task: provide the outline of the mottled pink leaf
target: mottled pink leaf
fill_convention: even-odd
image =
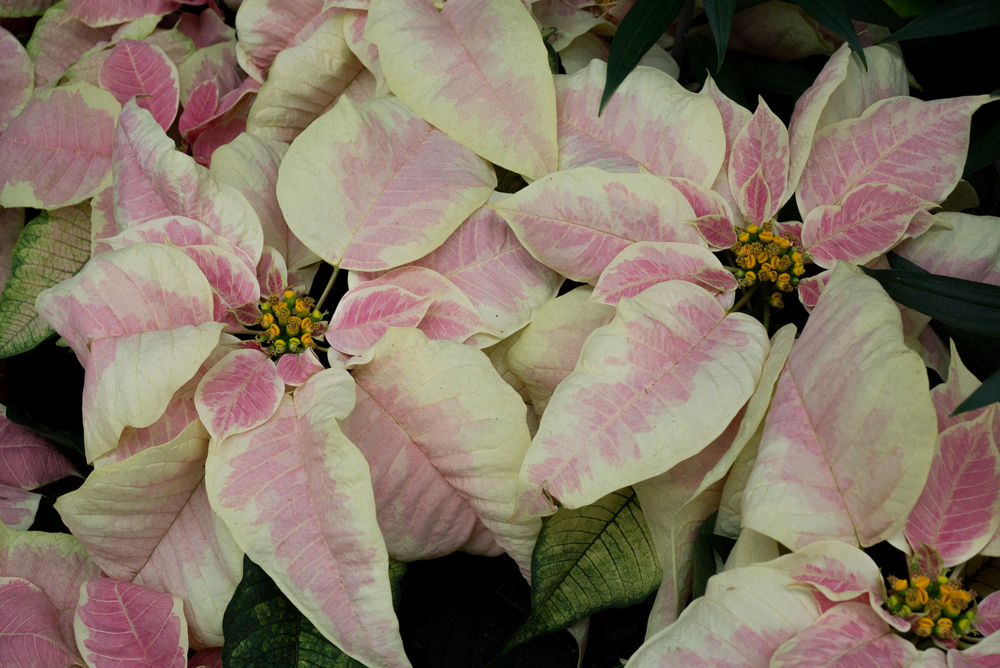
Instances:
[[[392,92],[429,123],[492,162],[536,180],[558,168],[555,91],[545,48],[538,36],[538,29],[528,10],[517,0],[451,0],[440,12],[427,0],[375,0],[370,7],[364,37],[377,46],[381,65]]]
[[[622,297],[633,297],[652,285],[670,280],[685,280],[716,293],[716,297],[724,308],[732,307],[737,286],[735,278],[710,251],[694,245],[660,242],[638,242],[622,250],[603,272],[595,288],[593,300],[615,306]]]
[[[219,148],[227,144],[246,131],[246,119],[242,117],[233,117],[218,122],[199,134],[192,147],[192,155],[199,164],[205,167],[210,167],[214,152]]]
[[[188,13],[183,13],[175,26],[177,30],[192,40],[196,49],[200,49],[220,43],[231,41],[236,38],[235,29],[227,25],[216,11],[206,10],[198,14]]]
[[[313,375],[325,369],[312,349],[307,349],[303,352],[298,354],[287,354],[280,357],[276,366],[278,377],[287,385],[298,386],[303,384]]]
[[[186,668],[188,636],[180,599],[139,585],[106,578],[89,580],[80,590],[80,602],[77,608],[74,624],[79,648],[89,665],[95,668]]]
[[[259,83],[251,79],[245,79],[240,85],[220,96],[214,110],[208,110],[206,106],[198,109],[199,117],[182,114],[183,128],[179,125],[184,140],[192,144],[192,153],[200,163],[207,166],[210,161],[212,151],[230,141],[246,129],[246,119],[260,87]],[[210,81],[200,86],[209,85],[215,83]]]
[[[330,15],[324,11],[324,0],[244,0],[236,17],[236,28],[239,41],[237,48],[241,66],[256,80],[264,83],[272,63],[280,52],[306,40]]]
[[[274,363],[267,354],[251,350],[237,350],[232,352],[208,372],[199,385],[195,400],[203,422],[214,439],[221,440],[228,436],[245,432],[264,423],[276,409],[285,388],[278,374]]]
[[[871,107],[859,118],[836,123],[817,132],[813,149],[805,166],[797,192],[798,209],[805,215],[817,206],[840,203],[849,190],[866,183],[887,183],[903,188],[921,199],[938,202],[944,199],[960,179],[968,147],[970,118],[974,111],[991,99],[986,95],[926,101],[905,97],[885,99]]]
[[[756,111],[734,140],[728,165],[729,186],[743,215],[749,223],[758,225],[772,219],[785,201],[789,166],[789,143],[788,132],[781,120],[773,113],[761,97]]]
[[[40,16],[50,7],[55,4],[55,0],[7,0],[0,11],[0,16],[7,18],[29,17],[34,16]]]
[[[212,450],[206,463],[208,490],[213,507],[232,530],[235,539],[253,561],[262,567],[320,632],[348,654],[374,668],[408,667],[393,608],[388,576],[388,557],[376,520],[376,510],[368,466],[358,449],[341,431],[336,420],[346,418],[354,406],[355,383],[344,369],[331,369],[313,376],[291,396],[284,396],[274,416],[256,429],[225,439]]]
[[[992,409],[988,406],[956,415],[952,415],[957,407],[976,390],[980,387],[981,383],[964,365],[952,341],[949,366],[945,382],[934,387],[931,391],[931,397],[937,417],[938,432],[942,433],[953,425],[977,420],[984,413]],[[993,435],[995,442],[1000,438],[1000,432],[995,431]],[[1000,430],[1000,418],[996,422],[996,428]]]
[[[179,101],[179,86],[176,66],[162,50],[145,42],[132,40],[122,40],[116,44],[100,70],[101,87],[111,92],[120,103],[124,104],[134,95],[140,96],[136,103],[151,113],[156,121],[166,130],[171,126],[177,112]]]
[[[582,507],[610,492],[664,472],[704,448],[723,431],[756,387],[768,349],[767,335],[757,321],[743,314],[728,314],[708,291],[685,281],[669,281],[649,288],[635,297],[620,300],[614,321],[589,335],[573,373],[557,386],[522,466],[521,478],[534,487],[532,504],[544,489],[568,508]]]
[[[147,427],[139,428],[127,427],[119,438],[119,444],[117,448],[93,462],[95,469],[99,468],[108,464],[121,461],[151,447],[171,441],[178,436],[193,422],[199,418],[194,401],[194,388],[188,389],[182,387],[171,400],[161,417]],[[213,352],[203,366],[217,353]]]
[[[78,203],[94,195],[111,168],[112,135],[120,106],[110,94],[84,82],[37,93],[0,136],[0,207],[28,206],[49,209]]]
[[[10,528],[19,531],[27,531],[34,522],[35,517],[42,495],[25,491],[19,488],[0,484],[0,520]]]
[[[179,248],[208,246],[216,247],[240,260],[251,272],[255,271],[254,263],[248,255],[227,238],[219,235],[207,226],[193,219],[182,216],[165,216],[129,226],[130,228],[105,241],[116,249],[143,242],[166,244]]]
[[[67,12],[89,26],[98,27],[119,24],[139,19],[148,16],[162,16],[170,13],[178,9],[182,3],[176,0],[69,0],[67,7]]]
[[[111,41],[116,30],[115,26],[96,28],[90,27],[68,14],[66,4],[57,4],[48,9],[38,22],[26,47],[27,52],[34,62],[34,87],[39,90],[54,86],[72,64],[76,63],[84,54],[102,44]]]
[[[998,668],[1000,664],[1000,634],[991,634],[974,645],[963,650],[948,649],[947,662],[948,668]]]
[[[919,237],[906,240],[893,250],[931,273],[996,285],[1000,285],[1000,236],[995,233],[1000,225],[1000,218],[942,211],[933,217],[949,225],[952,229],[935,227]]]
[[[706,246],[692,222],[696,216],[690,204],[681,192],[658,177],[646,174],[611,174],[592,167],[584,167],[574,170],[557,172],[490,206],[500,213],[517,235],[522,244],[538,259],[570,279],[585,282],[595,282],[605,268],[621,250],[635,241],[670,241]]]
[[[219,103],[220,94],[217,82],[213,80],[209,80],[198,85],[192,92],[181,114],[178,124],[178,129],[184,138],[188,135],[191,129],[209,121],[215,113]]]
[[[366,283],[350,290],[342,297],[330,319],[325,336],[331,347],[350,355],[357,355],[374,346],[389,327],[416,327],[424,317],[433,300],[432,296],[421,297],[395,285]]]
[[[976,614],[973,625],[977,631],[986,636],[994,633],[1000,629],[1000,592],[994,592],[981,600],[977,605]]]
[[[31,490],[70,476],[79,475],[73,466],[54,444],[47,439],[24,427],[14,423],[0,415],[0,484],[8,485],[27,490]]]
[[[257,278],[260,290],[260,294],[266,296],[274,294],[281,295],[287,289],[289,285],[285,260],[276,249],[265,245],[262,254],[261,259],[257,266]]]
[[[863,64],[858,54],[854,53],[846,60],[846,76],[841,84],[837,86],[823,107],[821,116],[817,125],[817,130],[843,120],[860,117],[867,108],[884,99],[909,95],[908,75],[899,45],[891,43],[879,46],[869,46],[864,49],[867,65]]]
[[[912,218],[919,212],[935,204],[926,202],[899,187],[883,183],[868,183],[860,186],[846,193],[840,204],[816,207],[805,218],[802,229],[802,241],[805,250],[812,255],[815,263],[825,268],[832,268],[838,259],[861,265],[877,257],[893,247],[904,235]]]
[[[708,95],[715,104],[721,115],[726,143],[725,157],[722,168],[727,170],[731,151],[736,139],[745,125],[751,120],[753,114],[748,109],[728,98],[718,87],[711,75],[708,75],[702,90],[702,94]]]
[[[46,594],[31,582],[17,577],[0,577],[0,660],[6,668],[61,668],[78,665],[79,659],[61,634],[57,610]]]
[[[12,119],[17,116],[28,102],[34,88],[34,64],[16,37],[0,26],[0,134],[6,129]]]
[[[607,65],[596,59],[586,68],[572,75],[556,77],[559,158],[561,171],[589,165],[611,172],[649,172],[656,175],[688,178],[705,187],[710,187],[723,163],[726,152],[724,128],[711,100],[688,91],[663,72],[650,68],[634,69],[619,87],[599,117],[598,109],[604,87]]]

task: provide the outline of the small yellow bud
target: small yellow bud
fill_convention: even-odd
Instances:
[[[922,617],[918,622],[918,627],[930,630],[935,626],[935,622],[927,617]]]
[[[771,258],[765,251],[761,250],[756,255],[757,262],[762,264],[767,262]]]
[[[748,243],[750,240],[750,234],[747,232],[742,232],[738,237],[739,241],[743,243]]]
[[[919,576],[913,580],[913,586],[921,590],[926,590],[930,583],[930,579],[926,576]]]
[[[269,313],[265,313],[261,319],[261,323],[265,328],[269,328],[274,322],[274,318],[273,314]]]
[[[300,339],[303,346],[310,347],[315,347],[315,343],[313,342],[310,334],[306,333],[301,336]]]
[[[300,326],[302,331],[306,333],[311,333],[313,330],[312,321],[308,318],[302,318]]]
[[[776,237],[773,241],[777,244],[783,249],[788,249],[791,244],[789,240],[783,237]]]
[[[296,299],[295,307],[295,311],[298,313],[308,313],[310,309],[306,305],[303,299]]]
[[[280,327],[276,324],[271,324],[268,331],[269,336],[273,338],[279,336],[281,332]]]
[[[282,353],[286,347],[286,341],[279,339],[274,342],[274,348],[276,353]]]
[[[936,577],[936,582],[940,585],[948,584],[949,582],[948,576],[940,575]]]
[[[800,252],[797,251],[792,253],[791,258],[793,262],[797,263],[801,263],[802,261],[802,256]]]
[[[898,592],[904,592],[908,587],[908,583],[906,579],[896,579],[892,584],[893,589]]]
[[[295,292],[291,290],[286,290],[283,295],[285,299],[290,299],[295,297]]]
[[[757,277],[756,273],[752,271],[750,271],[746,273],[745,280],[746,278],[747,283],[751,283],[755,281]]]
[[[756,225],[752,225],[748,226],[747,231],[750,234],[757,234],[759,231],[759,227]]]
[[[774,235],[769,232],[761,232],[759,236],[759,240],[764,243],[771,243],[774,239]]]
[[[771,306],[778,309],[782,309],[784,306],[782,300],[782,296],[780,292],[773,292],[769,299],[769,302]]]
[[[290,352],[296,353],[302,345],[300,339],[296,338],[290,338],[289,341],[289,346]]]
[[[286,326],[286,332],[290,335],[295,335],[299,332],[302,321],[299,317],[293,316],[289,320]]]
[[[314,322],[319,322],[323,319],[323,314],[318,310],[314,310],[311,315],[311,320]]]
[[[770,264],[766,262],[762,263],[759,270],[762,274],[766,272],[770,272],[772,268]]]
[[[802,264],[796,263],[792,269],[793,274],[798,277],[802,276],[805,272],[805,268]]]

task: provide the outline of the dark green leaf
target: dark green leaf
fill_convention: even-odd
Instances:
[[[788,63],[781,63],[746,54],[731,54],[726,63],[732,64],[741,81],[745,81],[762,90],[771,91],[789,96],[794,100],[813,84],[816,77],[816,73],[802,67]]]
[[[75,465],[79,468],[82,461],[85,467],[85,449],[83,435],[71,432],[47,428],[39,423],[28,414],[18,405],[12,403],[7,405],[5,416],[12,422],[28,428],[52,441],[60,446],[60,450],[69,456]]]
[[[901,29],[905,23],[896,11],[882,0],[838,0],[838,3],[845,13],[852,19],[887,27],[893,30]]]
[[[365,668],[365,666],[342,652],[322,635],[299,611],[261,568],[245,556],[243,564],[243,576],[224,614],[223,629],[226,640],[223,649],[223,667],[230,668]],[[393,586],[394,604],[405,564],[390,564],[390,580]]]
[[[735,11],[739,11],[750,8],[768,1],[770,0],[737,0],[735,7]]]
[[[952,415],[955,415],[983,407],[993,403],[1000,402],[1000,369],[988,377],[985,382],[967,398],[958,405]]]
[[[649,531],[634,491],[628,488],[602,498],[594,504],[577,509],[561,509],[543,525],[532,555],[532,615],[505,646],[505,652],[537,637],[564,629],[601,610],[627,607],[644,600],[661,585],[662,572]]]
[[[693,577],[692,600],[696,599],[704,595],[708,580],[716,573],[716,564],[713,546],[713,536],[718,510],[703,521],[696,535],[693,547]]]
[[[906,18],[917,16],[938,5],[937,0],[886,0],[887,2],[899,16]]]
[[[988,336],[1000,331],[1000,287],[978,282],[931,274],[923,274],[902,270],[873,270],[862,267],[864,272],[878,281],[893,300],[949,325]]]
[[[866,58],[859,37],[856,32],[847,9],[842,2],[830,2],[830,0],[794,0],[795,4],[801,7],[804,11],[821,24],[845,40],[859,56],[867,70]]]
[[[723,63],[736,4],[736,0],[704,0],[704,8],[715,39],[717,51],[717,65],[714,71],[718,71]]]
[[[520,174],[506,169],[494,164],[494,168],[497,178],[498,183],[496,190],[502,193],[515,193],[528,185]]]
[[[608,60],[606,81],[599,109],[599,116],[610,98],[643,56],[664,33],[677,17],[686,0],[637,0],[626,14],[618,28],[612,41]]]
[[[964,171],[966,175],[970,175],[1000,159],[1000,119],[997,119],[991,126],[971,142]]]
[[[900,30],[883,39],[881,43],[954,34],[975,30],[1000,24],[1000,4],[995,0],[951,0],[925,12]]]
[[[687,54],[691,64],[692,70],[700,84],[704,85],[708,74],[714,68],[716,55],[711,39],[704,35],[691,32],[688,36]],[[744,88],[732,63],[726,60],[713,77],[717,86],[724,94],[735,102],[745,107],[749,108]]]
[[[550,70],[553,75],[559,74],[559,69],[560,63],[558,55],[551,43],[549,42],[549,38],[557,33],[557,28],[549,28],[541,32],[541,37],[547,53]]]

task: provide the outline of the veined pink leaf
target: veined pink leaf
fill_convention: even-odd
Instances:
[[[250,76],[263,83],[275,58],[281,51],[305,41],[330,16],[325,11],[324,0],[244,0],[236,16],[236,28],[239,41],[237,48],[240,65]]]
[[[1000,285],[1000,237],[993,233],[1000,222],[1000,218],[951,212],[940,212],[934,218],[950,225],[952,229],[935,227],[919,237],[906,240],[894,250],[904,257],[914,262],[931,273],[938,274],[996,285]]]
[[[826,612],[810,627],[801,631],[782,645],[772,657],[770,665],[776,668],[831,668],[835,666],[855,665],[860,666],[868,665],[889,668],[907,668],[921,655],[912,643],[900,636],[870,607],[861,603],[846,602],[836,606]]]
[[[151,447],[169,442],[180,435],[193,422],[199,420],[194,400],[194,388],[188,389],[183,387],[175,393],[162,415],[152,424],[147,427],[139,428],[127,427],[120,436],[118,447],[93,462],[93,467],[97,469],[109,464],[121,461]],[[218,353],[214,351],[202,366],[203,367]]]
[[[716,293],[716,297],[724,309],[732,307],[737,284],[732,272],[724,269],[721,263],[709,250],[694,245],[663,242],[638,242],[622,250],[602,273],[594,291],[593,300],[615,306],[622,297],[633,297],[652,285],[670,280],[685,280]]]
[[[34,64],[15,36],[0,27],[0,134],[6,129],[12,119],[17,116],[28,102],[34,88]]]
[[[814,147],[804,168],[797,194],[799,210],[805,215],[817,206],[840,203],[849,190],[866,183],[886,183],[900,187],[925,200],[939,202],[949,194],[960,178],[968,147],[970,117],[975,110],[990,100],[989,96],[972,96],[926,102],[911,97],[889,98],[871,107],[859,118],[833,124],[816,133]]]
[[[692,222],[696,216],[690,204],[681,192],[658,177],[646,174],[611,174],[590,166],[574,170],[557,172],[490,206],[506,220],[532,255],[568,278],[583,282],[595,282],[601,273],[620,251],[635,241],[668,241],[706,246]]]
[[[139,585],[106,578],[89,580],[80,590],[80,601],[75,618],[75,628],[79,649],[89,665],[98,668],[187,668],[188,635],[180,599]]]
[[[40,16],[51,6],[55,4],[55,0],[8,0],[0,11],[0,15],[4,18],[12,18]]]
[[[425,0],[376,0],[371,4],[364,36],[378,47],[381,65],[392,92],[429,123],[492,162],[534,180],[558,169],[555,92],[545,49],[538,37],[538,30],[528,10],[517,0],[453,0],[440,11]]]
[[[515,377],[522,382],[535,411],[539,416],[544,411],[556,387],[575,368],[585,341],[594,330],[610,323],[615,314],[613,307],[591,300],[594,289],[589,286],[581,286],[543,304],[535,318],[523,331],[520,337],[510,348],[506,357],[506,364]]]
[[[786,199],[789,164],[789,143],[788,132],[781,120],[771,111],[761,97],[757,109],[751,118],[740,131],[733,144],[728,165],[729,187],[745,218],[753,225],[772,220]]]
[[[218,440],[247,431],[264,423],[276,410],[284,391],[284,385],[278,375],[274,362],[264,353],[252,350],[235,350],[209,371],[199,384],[195,399],[201,418],[212,437]]]
[[[950,426],[939,435],[937,448],[926,484],[903,529],[907,540],[912,547],[924,543],[935,548],[943,557],[945,567],[957,565],[976,555],[990,540],[1000,527],[1000,454],[992,434],[995,412],[991,409],[974,419]]]
[[[280,358],[276,366],[279,378],[287,385],[298,386],[303,384],[313,375],[320,372],[324,369],[313,349],[308,349],[300,354],[286,354]]]
[[[192,40],[196,49],[200,49],[220,43],[234,40],[236,36],[235,29],[227,25],[218,12],[209,10],[197,14],[183,13],[178,21],[176,29]]]
[[[877,257],[896,245],[906,232],[910,222],[917,213],[934,206],[934,202],[925,202],[904,189],[884,183],[867,183],[844,194],[841,204],[815,207],[805,218],[802,229],[802,243],[817,264],[825,268],[833,268],[838,259],[862,265]]]
[[[358,355],[375,345],[389,327],[416,327],[424,317],[434,298],[430,296],[421,297],[393,284],[373,285],[366,283],[349,290],[339,302],[335,311],[331,316],[325,336],[331,347],[350,355]]]
[[[980,641],[974,646],[960,651],[956,649],[949,649],[947,657],[947,668],[994,668],[1000,664],[1000,635],[992,634]]]
[[[496,184],[495,172],[484,160],[417,117],[397,98],[383,97],[359,104],[343,97],[332,111],[322,116],[296,139],[281,165],[276,192],[290,229],[322,258],[344,268],[371,271],[386,270],[417,259],[441,244],[472,213],[486,201]]]
[[[344,369],[331,369],[314,375],[291,396],[284,396],[274,416],[256,429],[225,439],[210,453],[206,466],[208,492],[214,509],[232,530],[237,543],[261,566],[320,632],[348,654],[371,667],[408,667],[393,608],[388,576],[388,557],[377,522],[369,467],[355,445],[341,432],[336,420],[346,418],[354,406],[355,383]]]
[[[744,127],[751,119],[753,114],[746,108],[730,99],[722,92],[709,74],[707,77],[701,93],[709,96],[715,104],[721,115],[726,143],[726,150],[722,169],[727,169],[729,163],[731,150],[738,136]]]
[[[248,131],[264,138],[290,143],[324,112],[332,107],[335,100],[362,71],[364,67],[349,47],[338,19],[341,15],[331,15],[302,43],[286,49],[277,55],[250,111],[247,122]]]
[[[584,166],[593,166],[609,172],[648,172],[662,177],[672,176],[689,178],[705,188],[710,187],[723,163],[726,151],[724,127],[712,101],[688,91],[665,73],[651,68],[635,69],[626,77],[599,118],[598,109],[604,87],[607,65],[596,59],[587,68],[572,75],[555,77],[556,84],[560,170],[566,170]]]
[[[704,596],[692,602],[675,622],[648,638],[627,663],[627,668],[657,668],[676,665],[699,665],[708,668],[721,668],[768,665],[770,658],[782,643],[809,627],[820,615],[820,607],[805,588],[793,586],[795,581],[780,571],[760,565],[725,571],[709,579]]]
[[[244,72],[239,68],[234,42],[223,42],[196,51],[178,65],[178,73],[180,88],[180,103],[185,110],[181,117],[189,128],[207,119],[200,115],[206,113],[207,103],[201,102],[197,108],[198,117],[193,116],[194,110],[187,112],[186,108],[197,90],[209,82],[215,87],[217,101],[221,101],[227,94],[239,88],[246,78]]]
[[[613,491],[662,473],[704,448],[723,431],[756,387],[768,349],[767,335],[757,321],[743,314],[728,314],[709,292],[686,281],[671,281],[653,286],[637,296],[620,300],[614,321],[589,335],[574,371],[557,386],[522,466],[521,477],[541,494],[544,489],[570,509],[585,505]]]
[[[206,166],[210,164],[211,155],[214,150],[232,140],[246,129],[246,118],[260,88],[260,83],[248,78],[234,89],[226,93],[219,99],[215,110],[203,117],[195,119],[187,119],[186,129],[182,134],[185,140],[192,143],[192,154],[200,164]]]
[[[842,120],[861,117],[866,109],[884,99],[908,95],[909,89],[907,71],[898,44],[877,45],[864,48],[867,66],[862,64],[857,54],[853,54],[847,59],[846,77],[843,83],[835,89],[824,107],[817,127],[822,128]]]
[[[556,28],[557,32],[551,43],[554,49],[558,52],[568,46],[576,37],[589,32],[604,35],[613,35],[615,31],[614,25],[608,21],[578,7],[560,0],[540,0],[532,4],[529,8],[538,23],[546,28]]]
[[[67,7],[68,13],[90,26],[97,27],[115,25],[136,20],[148,16],[162,16],[170,13],[178,9],[182,3],[177,0],[69,0]]]
[[[868,547],[892,535],[901,527],[922,490],[933,454],[936,432],[923,362],[903,344],[898,310],[877,283],[844,263],[839,263],[822,294],[782,373],[765,427],[753,473],[743,494],[742,523],[796,549],[827,538]]]
[[[993,592],[978,602],[975,618],[973,622],[975,629],[985,636],[990,635],[1000,630],[1000,592]]]
[[[950,361],[946,381],[932,388],[931,397],[937,417],[938,433],[942,433],[953,425],[975,420],[990,409],[986,407],[954,416],[952,414],[959,404],[980,387],[981,383],[964,365],[953,342],[950,347]],[[1000,435],[995,433],[994,440]]]
[[[337,23],[341,30],[349,48],[353,52],[365,69],[369,71],[375,80],[377,96],[390,93],[381,65],[377,47],[364,37],[364,30],[367,23],[368,9],[354,8],[337,15]]]
[[[166,216],[133,225],[113,238],[106,239],[106,243],[116,249],[123,248],[136,243],[144,242],[166,244],[179,248],[196,247],[216,247],[240,260],[251,273],[255,271],[254,263],[246,253],[225,237],[219,235],[208,227],[196,220],[182,216]],[[192,257],[196,262],[198,258]]]
[[[415,329],[390,328],[375,347],[372,361],[355,369],[358,404],[343,423],[344,433],[361,449],[371,469],[379,522],[388,550],[395,558],[410,560],[450,554],[468,541],[480,520],[495,535],[497,542],[521,564],[528,560],[541,522],[529,518],[513,524],[506,521],[513,515],[518,468],[530,441],[522,399],[498,375],[487,358],[476,349],[449,341],[433,341]]]
[[[100,569],[88,556],[85,548],[72,535],[41,532],[17,532],[0,524],[0,577],[21,578],[34,584],[43,591],[53,604],[58,615],[59,630],[68,647],[75,650],[74,615],[81,585],[90,579],[100,577]]]
[[[19,531],[27,531],[34,522],[35,518],[42,495],[26,491],[19,488],[0,484],[0,520],[10,528]]]
[[[34,63],[34,86],[39,90],[54,86],[72,64],[80,60],[82,56],[102,43],[107,43],[112,39],[116,30],[115,26],[95,28],[90,27],[68,14],[66,3],[58,3],[48,9],[35,26],[31,38],[26,46],[26,51]]]
[[[192,129],[208,121],[215,114],[219,104],[220,94],[218,83],[212,79],[198,85],[191,93],[187,103],[184,107],[178,123],[178,129],[185,140]]]
[[[79,665],[79,658],[61,634],[57,610],[45,592],[27,580],[15,577],[0,577],[0,659],[5,667],[18,668],[61,668]]]
[[[138,106],[149,111],[165,131],[171,126],[176,115],[179,102],[179,86],[176,66],[162,50],[143,41],[121,40],[114,47],[110,55],[101,67],[100,80],[102,88],[111,92],[120,103],[124,104],[134,95],[142,96],[137,101]]]
[[[714,251],[731,247],[736,241],[736,235],[732,224],[733,216],[730,204],[724,196],[717,192],[700,186],[689,179],[678,177],[665,177],[666,181],[683,195],[691,206],[696,217],[693,223],[699,234]]]
[[[260,295],[266,296],[274,294],[281,295],[289,285],[287,268],[284,259],[277,250],[269,246],[265,245],[263,249],[262,256],[257,268],[257,278]]]
[[[25,490],[35,489],[69,476],[79,475],[73,466],[54,444],[47,439],[24,427],[13,423],[4,416],[0,416],[0,484],[18,487]]]
[[[27,206],[50,209],[78,203],[94,195],[111,168],[111,139],[120,106],[110,94],[84,82],[37,93],[0,136],[0,207]]]

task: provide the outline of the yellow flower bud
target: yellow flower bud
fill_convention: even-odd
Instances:
[[[764,243],[769,243],[773,241],[775,237],[772,233],[768,232],[761,232],[759,236],[759,240]]]
[[[752,255],[747,255],[743,260],[742,266],[747,269],[751,269],[755,267],[757,263],[756,258]]]
[[[805,267],[801,264],[795,264],[792,270],[793,274],[798,277],[802,276],[805,272]]]
[[[738,237],[739,241],[743,243],[748,243],[750,240],[750,234],[747,232],[742,232]]]
[[[285,299],[291,299],[295,297],[295,292],[291,290],[286,290],[283,295]]]
[[[269,313],[265,313],[261,319],[261,323],[265,328],[269,328],[274,322],[274,318],[273,314]]]
[[[925,591],[930,584],[930,579],[926,576],[919,576],[913,580],[913,585],[917,588]]]
[[[906,579],[897,579],[892,585],[893,589],[898,592],[903,592],[909,587],[908,583]]]
[[[792,253],[791,258],[793,262],[797,263],[801,263],[802,261],[802,256],[800,252],[797,251]]]
[[[276,324],[271,324],[271,325],[268,331],[269,336],[273,338],[279,336],[281,332],[280,327]]]
[[[929,630],[933,628],[935,624],[934,620],[932,620],[926,617],[922,617],[917,623],[918,627]]]
[[[315,343],[313,342],[310,334],[304,333],[300,338],[302,345],[310,348],[315,347]]]
[[[757,234],[759,231],[759,227],[756,225],[752,225],[748,226],[747,231],[750,234]]]
[[[777,243],[782,249],[788,249],[791,244],[789,240],[783,237],[776,237],[773,242]]]
[[[750,271],[746,273],[745,279],[747,283],[751,283],[755,281],[757,277],[755,272]]]

